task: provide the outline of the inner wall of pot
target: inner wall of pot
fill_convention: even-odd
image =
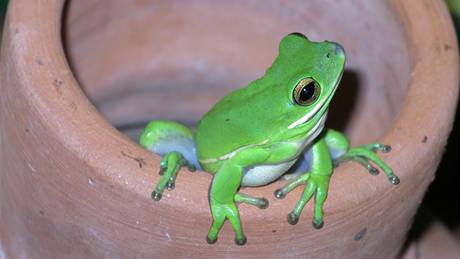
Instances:
[[[406,39],[399,20],[389,1],[327,1],[321,0],[301,1],[172,1],[114,0],[109,2],[92,0],[68,1],[64,15],[63,38],[67,55],[73,71],[83,90],[105,118],[121,131],[136,139],[140,129],[150,120],[158,118],[176,120],[192,127],[213,104],[232,90],[238,88],[263,75],[276,56],[280,39],[290,32],[301,32],[316,41],[330,40],[338,42],[344,46],[347,56],[346,68],[342,81],[330,107],[327,126],[346,132],[354,144],[360,144],[380,138],[391,125],[403,102],[410,71],[410,61]]]

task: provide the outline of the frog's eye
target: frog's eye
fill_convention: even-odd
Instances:
[[[293,92],[293,96],[295,103],[304,106],[308,105],[314,102],[318,97],[320,93],[320,88],[318,84],[314,79],[310,78],[304,78],[297,84]]]

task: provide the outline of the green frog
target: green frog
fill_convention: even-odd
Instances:
[[[274,192],[275,198],[282,199],[297,186],[303,186],[304,190],[299,200],[287,217],[288,222],[293,225],[297,223],[302,210],[310,199],[314,197],[314,206],[313,227],[320,229],[323,225],[323,206],[327,196],[329,183],[335,165],[351,160],[363,165],[373,175],[379,172],[378,167],[384,172],[392,184],[398,184],[399,180],[392,170],[375,152],[390,152],[390,146],[376,143],[351,148],[349,140],[342,133],[324,127],[330,102],[339,84],[344,68],[346,58],[344,48],[336,42],[313,42],[300,33],[293,33],[284,37],[279,44],[279,53],[272,65],[263,76],[244,87],[233,91],[216,103],[199,121],[195,132],[189,128],[176,122],[164,120],[154,120],[147,124],[140,137],[140,145],[161,156],[160,169],[161,179],[152,193],[152,199],[159,201],[165,188],[173,189],[178,170],[184,166],[193,171],[197,169],[207,172],[213,175],[208,197],[212,216],[212,222],[207,237],[207,242],[211,244],[217,242],[218,234],[225,221],[228,219],[235,233],[235,243],[242,246],[247,242],[242,227],[237,203],[247,203],[263,209],[268,207],[268,199],[250,196],[238,191],[243,186],[252,187],[266,185],[273,182],[289,172],[290,181],[283,187]]]

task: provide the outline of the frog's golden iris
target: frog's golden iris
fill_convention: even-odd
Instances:
[[[315,80],[311,78],[304,78],[297,84],[295,88],[293,93],[293,97],[295,102],[296,103],[303,106],[309,105],[316,101],[317,98],[319,97],[321,88]]]

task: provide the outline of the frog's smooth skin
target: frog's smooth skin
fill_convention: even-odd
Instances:
[[[303,208],[311,198],[315,196],[313,226],[320,229],[323,225],[323,205],[327,197],[329,181],[335,165],[350,160],[356,161],[366,167],[372,175],[378,174],[378,169],[371,164],[380,167],[393,184],[398,184],[399,180],[393,173],[391,168],[376,155],[376,151],[389,152],[391,147],[376,143],[353,148],[349,148],[349,141],[342,133],[329,129],[323,129],[330,102],[336,90],[342,75],[345,63],[345,51],[339,44],[331,42],[313,42],[297,32],[284,37],[279,46],[279,54],[272,65],[262,77],[241,88],[230,93],[219,101],[199,121],[195,133],[190,129],[176,122],[161,120],[151,121],[145,128],[140,137],[140,145],[162,156],[160,167],[161,179],[152,194],[153,200],[160,200],[165,188],[173,189],[178,170],[185,165],[191,170],[198,169],[211,173],[213,177],[209,192],[209,200],[212,216],[212,223],[207,236],[208,243],[215,243],[223,223],[228,219],[236,235],[235,241],[239,246],[247,243],[242,228],[237,203],[247,203],[262,208],[268,208],[268,201],[264,198],[257,198],[238,192],[241,186],[259,186],[268,184],[278,179],[289,170],[291,180],[282,188],[275,191],[276,198],[282,199],[293,189],[302,185],[304,190],[299,200],[287,217],[289,224],[296,224]]]

